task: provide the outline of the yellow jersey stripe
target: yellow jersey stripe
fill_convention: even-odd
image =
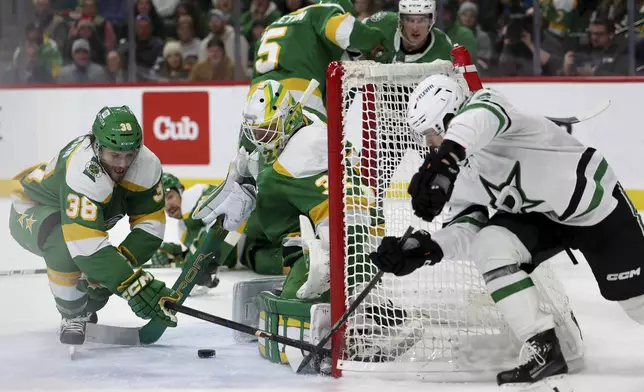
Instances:
[[[71,224],[63,224],[62,227],[63,235],[66,242],[78,241],[86,239],[93,238],[107,237],[109,235],[104,231],[87,227],[77,223],[73,223]]]

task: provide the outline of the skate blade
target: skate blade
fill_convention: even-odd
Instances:
[[[562,374],[549,377],[531,384],[521,383],[508,384],[504,384],[503,387],[509,386],[521,387],[525,387],[518,392],[574,392],[574,391],[567,378],[565,374]]]
[[[68,350],[69,355],[71,360],[75,360],[76,358],[76,347],[73,345],[69,345]]]

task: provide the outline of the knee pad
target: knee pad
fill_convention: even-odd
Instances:
[[[470,248],[470,256],[475,262],[478,270],[483,275],[489,272],[508,266],[518,265],[524,263],[528,263],[531,259],[530,253],[527,249],[514,233],[503,227],[497,226],[486,226],[475,235]]]
[[[623,301],[618,301],[621,307],[622,307],[629,317],[641,324],[644,324],[644,295],[640,295]]]

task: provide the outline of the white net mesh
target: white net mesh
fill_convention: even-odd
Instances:
[[[514,366],[521,346],[509,330],[488,294],[484,283],[473,262],[445,260],[434,266],[426,266],[403,278],[387,274],[349,320],[343,350],[338,361],[338,368],[346,371],[377,371],[381,374],[392,373],[440,374],[442,380],[472,378],[487,378],[493,371]],[[376,248],[383,235],[401,236],[409,226],[435,232],[441,222],[427,223],[414,216],[406,190],[408,182],[423,161],[425,151],[412,140],[405,121],[407,96],[419,82],[430,74],[451,72],[451,62],[405,65],[382,65],[369,62],[350,62],[343,64],[342,97],[328,97],[342,100],[342,130],[328,130],[342,133],[342,143],[351,142],[361,155],[361,167],[357,171],[348,164],[344,165],[345,186],[343,192],[344,224],[342,228],[332,227],[332,230],[342,230],[344,241],[344,259],[332,263],[342,262],[344,266],[344,308],[348,306],[377,271],[364,255]],[[570,318],[569,303],[562,286],[551,269],[543,264],[532,274],[537,286],[546,294],[542,306],[555,314],[559,326],[566,326]],[[368,214],[364,210],[364,199],[358,203],[347,181],[357,184],[357,175],[361,184],[371,187],[373,204]],[[354,223],[369,222],[369,235],[361,235]]]

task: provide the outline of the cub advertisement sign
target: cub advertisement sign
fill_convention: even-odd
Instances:
[[[143,122],[144,144],[158,156],[162,164],[201,164],[206,165],[210,163],[209,96],[208,92],[189,92],[167,91],[165,92],[146,92],[142,93],[143,108],[142,112]]]

